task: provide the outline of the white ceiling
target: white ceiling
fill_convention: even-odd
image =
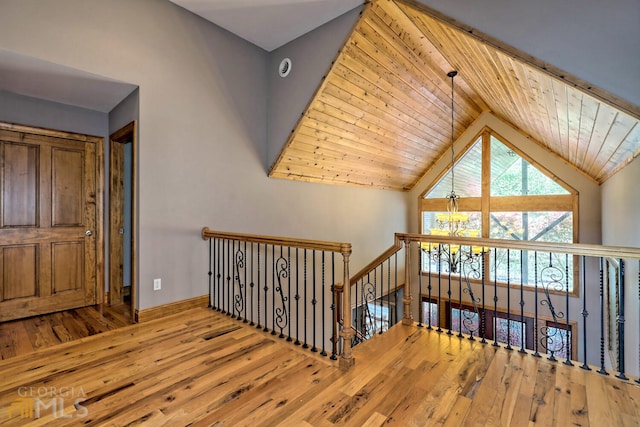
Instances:
[[[271,51],[289,42],[364,3],[364,0],[169,0],[172,2],[262,48],[267,51]]]

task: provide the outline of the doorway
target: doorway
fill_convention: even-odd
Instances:
[[[135,320],[135,308],[137,304],[136,279],[137,275],[136,266],[136,187],[136,122],[132,122],[111,135],[110,139],[109,170],[109,295],[108,301],[110,305],[126,304],[130,306],[131,316]]]

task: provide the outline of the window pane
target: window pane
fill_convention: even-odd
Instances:
[[[569,192],[562,187],[508,147],[492,136],[491,139],[491,196],[543,195],[548,195],[569,194]]]
[[[538,241],[570,243],[573,242],[573,216],[572,212],[491,212],[490,217],[490,237],[500,239]]]
[[[524,343],[526,343],[525,328],[525,324],[515,320],[510,320],[502,318],[495,318],[495,340],[502,343],[507,343],[512,346],[516,346],[520,347]]]
[[[506,282],[508,278],[511,283],[521,283],[532,286],[537,283],[539,287],[546,288],[560,292],[565,291],[568,285],[570,293],[573,289],[573,257],[557,254],[515,250],[497,249],[491,256],[490,264],[491,270],[491,279]],[[514,240],[545,241],[564,243],[571,243],[573,239],[573,218],[571,212],[493,212],[490,216],[491,220],[490,233],[491,238]]]
[[[429,325],[434,326],[438,326],[438,304],[433,302],[423,301],[422,303],[423,315],[422,319],[423,323]],[[430,323],[428,322],[430,318]]]
[[[480,137],[465,153],[455,164],[455,174],[454,191],[461,197],[481,197],[482,155],[482,145]],[[440,180],[425,196],[425,198],[444,198],[451,192],[452,186],[452,176],[453,176],[450,169]]]

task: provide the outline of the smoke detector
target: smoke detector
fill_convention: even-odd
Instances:
[[[280,62],[279,69],[279,73],[280,77],[285,77],[290,73],[292,64],[290,59],[289,58],[285,58]]]

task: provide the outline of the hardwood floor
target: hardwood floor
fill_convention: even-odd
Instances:
[[[99,305],[42,315],[0,323],[0,359],[6,359],[27,354],[40,349],[119,328],[133,323],[130,311],[130,305],[122,304],[117,306]]]
[[[637,425],[640,421],[640,386],[580,369],[458,338],[412,326],[399,325],[354,349],[357,364],[347,372],[339,369],[336,363],[210,310],[197,309],[142,324],[134,324],[0,361],[0,425],[82,425],[217,426],[374,426],[381,425],[420,426],[442,425],[451,426],[494,425],[523,426],[589,426]]]

